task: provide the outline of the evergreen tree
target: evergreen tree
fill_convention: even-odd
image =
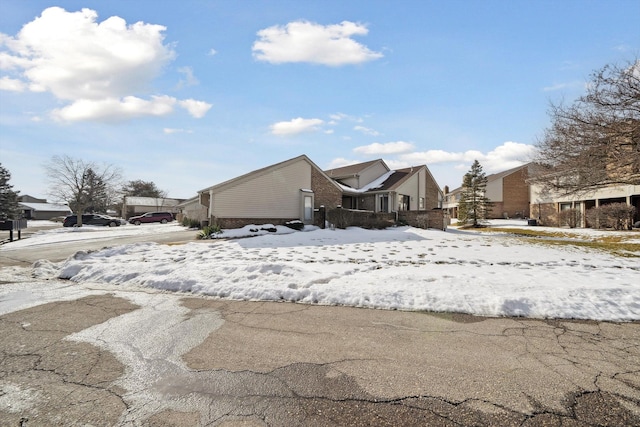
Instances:
[[[86,203],[85,212],[94,213],[102,213],[106,212],[109,205],[109,198],[107,186],[103,180],[90,168],[86,170],[84,178],[86,185],[83,196]]]
[[[17,219],[20,213],[20,209],[18,203],[18,193],[12,190],[13,186],[8,183],[11,177],[10,172],[0,164],[0,219]]]
[[[486,196],[486,189],[487,179],[479,162],[475,160],[468,173],[464,175],[462,186],[462,192],[458,207],[458,221],[463,224],[471,223],[475,227],[479,226],[487,217],[491,210],[492,204],[490,200]]]
[[[159,198],[164,197],[163,192],[158,188],[154,182],[149,182],[141,180],[134,180],[126,182],[122,189],[122,193],[124,196],[145,197]]]

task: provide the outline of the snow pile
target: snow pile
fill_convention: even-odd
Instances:
[[[289,229],[245,239],[209,240],[170,246],[151,243],[126,245],[93,252],[80,252],[57,266],[55,276],[82,283],[106,283],[124,286],[143,286],[167,291],[184,292],[243,300],[291,301],[318,304],[335,304],[386,309],[452,311],[487,316],[523,316],[541,318],[580,318],[615,321],[640,319],[640,265],[636,258],[623,258],[577,247],[536,245],[508,236],[451,230],[447,232],[399,227],[385,230],[366,230],[355,228],[344,230],[316,230],[309,232],[293,232]],[[233,232],[225,231],[221,237],[233,237]],[[51,265],[43,265],[41,270],[51,271]]]

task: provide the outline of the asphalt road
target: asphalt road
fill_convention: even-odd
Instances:
[[[230,301],[143,289],[30,279],[28,266],[15,282],[0,284],[0,304],[13,300],[32,301],[28,308],[0,315],[0,426],[363,426],[640,426],[640,323],[623,323],[513,318],[481,318],[466,315],[406,312],[268,302]],[[35,257],[59,261],[76,250],[99,249],[115,242],[80,242],[71,247],[15,251],[1,262],[2,269],[28,265]],[[193,240],[189,232],[168,237],[172,244]]]
[[[73,241],[56,243],[55,245],[31,246],[24,248],[11,249],[9,245],[0,252],[0,267],[16,265],[28,266],[41,259],[46,259],[53,262],[62,261],[81,250],[97,250],[108,247],[140,242],[155,242],[165,244],[177,244],[195,241],[197,232],[192,230],[146,235],[120,236],[90,240]],[[28,238],[37,231],[63,226],[59,224],[53,223],[49,225],[32,226],[22,231],[22,238]]]

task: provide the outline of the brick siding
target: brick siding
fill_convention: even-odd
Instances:
[[[318,209],[321,206],[325,206],[327,209],[334,208],[342,204],[342,193],[340,189],[336,187],[335,183],[331,180],[326,178],[323,174],[314,168],[312,168],[311,177],[311,189],[314,193],[314,208]]]
[[[529,186],[526,181],[528,176],[526,167],[519,170],[503,178],[503,202],[499,209],[497,205],[493,210],[493,218],[503,218],[505,213],[510,218],[524,218],[530,216],[529,207]]]

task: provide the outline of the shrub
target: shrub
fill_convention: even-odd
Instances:
[[[210,239],[219,234],[220,234],[224,233],[218,224],[214,224],[212,225],[203,227],[202,231],[198,233],[197,237],[199,238],[197,239]]]
[[[560,225],[567,225],[571,228],[576,228],[580,222],[582,217],[581,211],[574,208],[562,210],[559,214]]]
[[[182,226],[189,228],[195,228],[199,229],[201,228],[201,224],[199,220],[193,219],[186,217],[184,217],[181,222]]]
[[[587,218],[592,226],[595,228],[611,228],[615,230],[620,230],[631,229],[633,224],[633,219],[636,208],[623,203],[612,203],[592,208],[587,211]]]

